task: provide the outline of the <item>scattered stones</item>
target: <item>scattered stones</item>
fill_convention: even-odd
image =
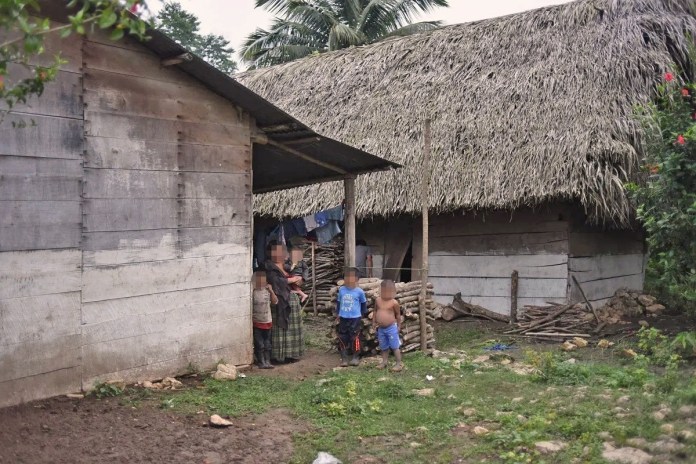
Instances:
[[[408,445],[412,448],[418,448],[422,446],[422,444],[417,442],[412,442]]]
[[[70,393],[66,395],[67,398],[74,399],[82,399],[86,396],[84,394],[80,393]]]
[[[528,420],[528,418],[520,414],[521,415],[517,415],[517,418],[518,422],[523,424],[527,422]]]
[[[342,464],[342,462],[331,454],[324,452],[319,452],[316,459],[314,460],[312,464]]]
[[[651,306],[655,304],[656,302],[656,298],[650,295],[640,295],[638,298],[638,302],[645,307]]]
[[[145,381],[141,383],[141,385],[142,387],[148,389],[154,389],[156,388],[152,381]]]
[[[237,376],[237,370],[235,365],[229,364],[218,364],[216,372],[211,376],[217,380],[236,380]]]
[[[606,349],[614,345],[614,343],[609,341],[605,339],[601,339],[597,344],[597,347],[601,349]]]
[[[569,364],[576,364],[577,362],[578,361],[574,358],[570,358],[570,359],[564,361],[564,363]]]
[[[517,397],[512,399],[512,403],[519,403],[525,400],[524,399],[523,397]]]
[[[111,380],[106,382],[107,385],[110,385],[122,390],[126,388],[126,382],[122,380],[118,379],[116,380]]]
[[[475,426],[473,429],[473,433],[478,436],[480,436],[485,435],[489,433],[489,430],[486,428],[482,426]]]
[[[209,423],[211,426],[224,428],[233,425],[231,421],[227,420],[216,414],[213,415],[209,417]]]
[[[630,396],[629,396],[625,395],[627,396],[623,396],[617,399],[617,404],[628,404],[631,400]]]
[[[467,408],[461,409],[461,406],[459,409],[460,414],[465,415],[463,416],[471,417],[476,415],[476,410],[473,408]]]
[[[610,432],[606,431],[603,431],[598,433],[598,437],[603,440],[610,440],[613,438]]]
[[[671,435],[674,431],[674,425],[670,424],[662,424],[660,428],[661,431],[666,434],[670,434]]]
[[[638,320],[638,325],[645,328],[649,327],[649,323],[648,322],[644,320],[640,320],[639,322]]]
[[[616,448],[608,443],[604,443],[604,450],[601,457],[610,462],[614,462],[624,464],[649,464],[652,459],[651,455],[641,450],[635,448],[629,447]]]
[[[170,377],[164,377],[166,378],[162,379],[161,383],[165,389],[170,389],[174,390],[175,389],[183,386],[182,382],[181,382],[174,378]]]
[[[661,439],[649,445],[651,450],[652,451],[658,453],[673,453],[681,450],[684,446],[683,444],[672,438],[668,437],[662,437]]]
[[[490,356],[488,355],[481,355],[479,356],[478,356],[472,360],[472,363],[479,364],[487,362],[490,360]]]
[[[637,354],[634,350],[630,349],[624,349],[623,351],[622,349],[621,355],[628,358],[633,358],[637,357]]]
[[[422,389],[414,390],[412,392],[418,396],[425,397],[430,397],[434,396],[435,392],[435,388],[426,388]]]
[[[559,441],[544,441],[535,443],[535,447],[538,452],[545,455],[557,453],[567,447],[566,443]]]
[[[647,313],[654,314],[659,314],[665,310],[666,309],[664,305],[658,304],[652,304],[654,305],[647,306],[645,309]]]
[[[565,341],[561,346],[561,349],[564,351],[568,352],[577,349],[577,345],[574,344],[569,341]]]
[[[581,348],[587,347],[588,345],[587,339],[586,341],[585,339],[578,337],[574,337],[572,342],[578,347]]]
[[[685,418],[689,417],[696,416],[696,406],[690,405],[686,405],[682,406],[678,409],[677,414],[681,417]]]
[[[632,447],[642,449],[646,449],[648,448],[648,444],[647,440],[641,437],[635,437],[627,440],[626,443],[627,444]]]
[[[682,430],[678,432],[677,433],[677,438],[683,441],[692,441],[695,435],[693,431],[688,430]]]
[[[666,414],[662,411],[656,411],[652,413],[652,417],[657,421],[661,421],[665,420],[666,416]]]

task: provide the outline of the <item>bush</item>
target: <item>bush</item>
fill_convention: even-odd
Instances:
[[[657,86],[657,97],[655,103],[639,108],[638,113],[646,132],[646,151],[643,161],[644,180],[639,184],[631,184],[627,186],[637,206],[637,216],[646,230],[649,249],[649,261],[646,273],[646,287],[673,308],[696,314],[696,101],[694,97],[695,83],[682,83],[671,73],[666,73],[664,82]]]

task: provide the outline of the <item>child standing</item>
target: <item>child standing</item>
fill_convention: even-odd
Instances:
[[[275,367],[270,363],[272,346],[271,343],[271,330],[272,326],[271,305],[278,304],[278,299],[271,286],[267,282],[267,277],[265,271],[255,271],[254,276],[253,305],[252,319],[253,327],[253,334],[255,357],[259,368],[264,369],[271,369]]]
[[[360,343],[359,337],[362,324],[362,317],[367,314],[367,302],[365,294],[361,288],[357,287],[358,275],[357,269],[353,268],[348,268],[345,274],[344,285],[338,290],[336,313],[338,320],[338,326],[339,348],[341,356],[341,367],[354,366],[359,365]],[[352,354],[352,360],[348,361],[349,350]]]
[[[380,295],[375,302],[375,309],[373,317],[373,327],[377,329],[377,336],[382,357],[382,362],[378,367],[381,369],[387,368],[390,349],[394,352],[396,363],[392,371],[399,372],[403,369],[403,366],[400,349],[401,343],[400,339],[401,321],[400,305],[395,298],[396,290],[393,280],[382,280],[380,288]]]
[[[303,258],[303,253],[301,249],[293,248],[290,253],[290,257],[286,261],[284,267],[285,271],[290,274],[291,278],[301,277],[302,281],[307,281],[309,278],[309,269]],[[304,303],[308,297],[308,295],[302,291],[299,279],[295,279],[296,281],[290,283],[291,291],[299,295],[301,303]]]

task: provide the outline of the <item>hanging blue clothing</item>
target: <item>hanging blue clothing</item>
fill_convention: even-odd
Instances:
[[[328,243],[337,235],[341,233],[341,230],[337,221],[329,221],[327,224],[314,230],[319,244],[324,244]]]
[[[285,234],[286,239],[298,236],[303,237],[307,235],[307,230],[305,226],[304,220],[300,218],[301,219],[294,219],[283,223],[283,227]]]
[[[319,228],[325,225],[330,221],[343,221],[343,206],[338,206],[333,208],[332,208],[319,212],[315,214],[315,220]]]

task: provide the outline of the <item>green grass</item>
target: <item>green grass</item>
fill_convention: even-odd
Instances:
[[[684,371],[669,388],[660,388],[661,375],[630,362],[601,354],[576,364],[562,362],[570,356],[548,351],[529,351],[519,346],[510,352],[516,362],[531,362],[539,367],[539,375],[519,375],[501,364],[482,367],[452,359],[435,359],[418,354],[408,355],[405,359],[408,369],[398,375],[364,366],[297,381],[251,375],[235,382],[206,381],[202,387],[168,395],[162,402],[163,407],[186,412],[202,411],[234,416],[262,412],[271,408],[285,408],[312,426],[311,431],[295,437],[295,453],[291,462],[310,463],[319,451],[328,451],[348,463],[363,455],[377,456],[391,463],[448,463],[460,459],[464,462],[493,462],[516,463],[569,462],[577,458],[582,462],[601,463],[602,439],[599,432],[609,432],[618,445],[635,436],[655,441],[661,435],[659,423],[651,415],[665,403],[675,410],[681,405],[696,403],[696,384],[690,372]],[[455,326],[439,333],[440,349],[464,349],[471,360],[493,336]],[[555,456],[541,456],[534,451],[534,443],[542,440],[562,440],[569,445]],[[491,433],[479,437],[465,430],[478,425],[486,427]],[[412,390],[434,387],[436,393],[431,397],[416,396]],[[682,419],[671,417],[667,420],[678,430],[690,428]],[[613,411],[622,395],[631,397],[624,411]],[[696,459],[696,446],[689,442],[684,452],[692,459]],[[466,409],[474,409],[473,414],[462,414]],[[435,378],[428,382],[426,374]]]

